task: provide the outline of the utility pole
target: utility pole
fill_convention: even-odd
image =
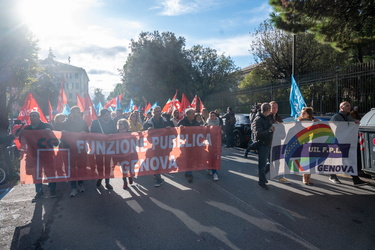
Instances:
[[[295,69],[296,53],[296,36],[297,35],[293,34],[292,50],[292,74],[294,77],[295,73]]]

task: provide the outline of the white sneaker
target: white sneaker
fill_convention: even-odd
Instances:
[[[80,184],[78,187],[79,192],[85,192],[85,188],[84,188],[83,184]]]
[[[74,197],[78,194],[78,190],[75,188],[73,188],[70,194],[70,197]]]
[[[213,179],[214,181],[218,181],[219,180],[218,175],[219,174],[215,173],[213,175]]]

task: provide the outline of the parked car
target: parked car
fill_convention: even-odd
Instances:
[[[237,114],[235,116],[236,118],[236,122],[234,126],[234,132],[233,130],[234,138],[234,146],[237,147],[247,147],[248,142],[251,138],[251,126],[250,121],[249,114]]]

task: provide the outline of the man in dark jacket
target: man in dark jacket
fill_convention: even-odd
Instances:
[[[42,130],[46,129],[49,130],[53,130],[53,128],[51,124],[45,123],[40,120],[40,116],[39,112],[35,111],[33,111],[29,113],[30,119],[30,125],[26,126],[23,130]],[[34,185],[36,190],[36,195],[32,201],[33,202],[43,197],[44,196],[43,185],[42,183],[38,183]],[[48,186],[50,190],[50,197],[52,198],[57,197],[56,188],[56,183],[49,183]]]
[[[64,131],[73,132],[89,132],[89,130],[86,122],[82,117],[82,113],[79,107],[78,106],[74,106],[71,108],[71,112],[66,120],[62,123],[62,127]],[[71,190],[70,196],[73,197],[77,196],[78,191],[81,192],[85,192],[85,189],[83,185],[83,181],[81,180],[79,181],[78,182],[78,190],[77,187],[77,181],[72,181],[70,182]],[[77,168],[86,168],[86,160],[85,156],[83,156],[79,158],[81,159],[71,159],[71,166]]]
[[[200,125],[195,119],[195,110],[191,108],[189,108],[185,110],[185,117],[178,122],[177,126],[200,126]],[[185,171],[185,176],[187,179],[190,184],[193,180],[193,178],[192,171],[187,171],[186,173]]]
[[[270,151],[271,147],[274,128],[271,123],[267,116],[271,114],[271,107],[269,103],[263,103],[261,106],[261,112],[257,114],[252,124],[252,129],[254,136],[254,141],[259,143],[258,152],[258,166],[259,178],[258,185],[265,190],[269,190],[266,184],[268,182],[266,178],[266,173],[270,170],[266,170],[266,166],[269,159]]]
[[[271,105],[271,114],[267,117],[270,121],[273,124],[282,123],[283,121],[281,116],[279,115],[278,114],[278,105],[275,101],[271,101],[269,104]],[[285,177],[285,175],[280,175],[274,178],[281,182],[279,183],[290,184],[290,183]]]
[[[94,120],[91,125],[91,133],[113,134],[117,132],[116,126],[110,116],[111,112],[107,109],[102,109],[101,111],[100,109],[100,114],[97,120]],[[104,168],[104,173],[105,175],[109,175],[111,170],[111,157],[107,156],[104,156],[96,155],[96,162],[98,170],[98,171],[101,175],[103,172],[103,166]],[[105,186],[108,190],[112,190],[113,188],[111,184],[109,183],[109,179],[105,179]],[[102,185],[101,184],[102,179],[98,179],[96,185],[98,188]]]
[[[234,126],[236,122],[235,114],[230,106],[227,109],[227,113],[221,118],[225,118],[225,124],[224,129],[226,137],[227,143],[226,147],[233,147],[234,145],[234,138],[233,134]]]
[[[145,123],[143,127],[144,130],[157,129],[170,127],[174,127],[173,122],[170,121],[161,116],[162,114],[161,108],[160,106],[156,106],[153,110],[153,116],[147,121]],[[155,176],[157,181],[156,182],[154,186],[156,187],[160,187],[164,182],[164,181],[161,176],[161,174],[156,174]]]
[[[356,119],[354,119],[350,114],[351,106],[352,105],[348,102],[345,101],[340,104],[339,109],[340,107],[339,113],[338,113],[333,116],[332,115],[331,121],[341,121],[354,122],[359,125],[360,121]],[[356,175],[357,176],[352,176],[353,184],[356,186],[367,185],[368,183],[363,181]],[[334,183],[337,184],[341,183],[336,174],[331,174],[329,180]],[[361,157],[360,156],[359,151],[358,153],[359,148],[357,148],[357,158]],[[358,166],[357,166],[359,171],[361,168],[359,162],[360,161],[357,161]]]

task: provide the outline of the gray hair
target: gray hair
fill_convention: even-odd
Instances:
[[[195,114],[195,109],[191,108],[187,108],[186,110],[185,108],[185,114],[192,112]]]
[[[262,104],[261,107],[261,111],[262,113],[266,113],[266,112],[270,111],[271,107],[272,106],[268,103],[266,102]]]

